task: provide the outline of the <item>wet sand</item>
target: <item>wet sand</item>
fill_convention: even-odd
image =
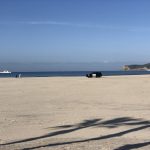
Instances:
[[[14,78],[0,79],[0,149],[4,150],[25,149],[41,149],[64,150],[124,150],[137,149],[150,150],[150,75],[142,75],[140,76],[127,76],[105,77],[97,79],[90,79],[83,77],[62,77],[40,78],[24,78],[18,79]]]

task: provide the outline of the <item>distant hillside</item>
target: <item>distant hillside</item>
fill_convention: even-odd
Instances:
[[[150,63],[142,65],[126,65],[122,68],[127,71],[130,70],[150,70]]]

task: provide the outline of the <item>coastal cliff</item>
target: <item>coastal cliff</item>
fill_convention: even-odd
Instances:
[[[150,63],[142,65],[125,65],[123,68],[123,70],[127,71],[134,70],[146,70],[146,71],[150,70]]]

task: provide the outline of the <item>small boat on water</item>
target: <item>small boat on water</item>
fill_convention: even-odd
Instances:
[[[0,71],[0,73],[7,74],[12,73],[10,71],[6,70],[2,71]]]

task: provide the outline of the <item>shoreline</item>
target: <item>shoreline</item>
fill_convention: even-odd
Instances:
[[[12,77],[0,77],[0,79],[24,79],[28,78],[26,79],[33,78],[80,78],[95,79],[109,78],[114,77],[143,77],[150,76],[150,74],[137,74],[139,75],[135,74],[137,75],[134,74],[132,75],[104,75],[101,77],[99,77],[95,78],[97,77],[89,78],[85,76],[87,75],[83,76],[29,76],[31,77],[27,76],[21,76],[20,78]]]
[[[88,74],[92,72],[93,71],[68,71],[66,72],[14,72],[10,74],[0,74],[0,78],[15,78],[17,74],[18,75],[18,77],[20,73],[22,78],[25,77],[23,78],[30,77],[85,77],[87,73]],[[105,76],[125,76],[132,75],[130,76],[135,75],[150,75],[150,72],[146,71],[101,71],[102,75]]]

